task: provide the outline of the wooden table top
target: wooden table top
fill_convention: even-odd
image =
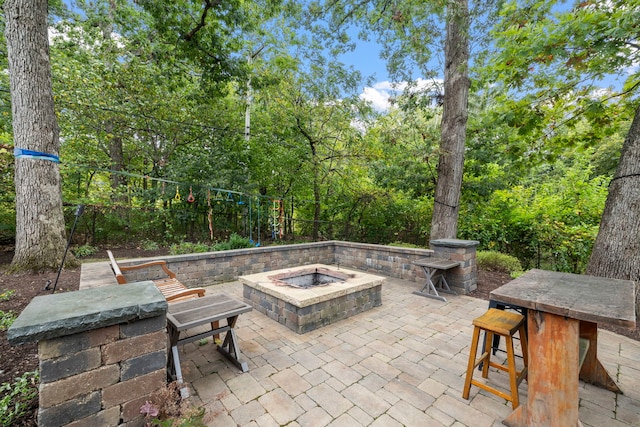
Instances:
[[[461,262],[437,258],[424,258],[411,262],[415,265],[421,266],[429,268],[434,268],[443,270],[447,270],[459,266]]]
[[[633,281],[557,272],[533,269],[495,290],[490,293],[491,299],[536,310],[594,323],[625,327],[634,330],[636,326],[635,297],[635,285]]]
[[[252,310],[251,305],[235,299],[225,294],[221,293],[179,302],[169,304],[167,318],[174,328],[179,331],[189,329],[200,325],[235,316]]]

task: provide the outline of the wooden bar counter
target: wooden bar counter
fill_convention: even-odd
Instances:
[[[533,269],[514,280],[491,292],[491,298],[528,309],[528,341],[529,353],[528,390],[527,401],[518,407],[503,423],[512,427],[533,426],[540,427],[551,426],[566,427],[581,426],[578,416],[578,395],[579,379],[618,393],[622,392],[597,358],[597,324],[635,329],[635,283],[630,281]],[[579,342],[581,338],[589,343],[582,368],[579,368]]]

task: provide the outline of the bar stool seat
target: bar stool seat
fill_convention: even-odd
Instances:
[[[527,375],[528,357],[525,323],[525,317],[520,314],[492,308],[483,315],[473,320],[474,330],[462,398],[469,399],[471,384],[497,395],[511,402],[514,410],[519,406],[518,386]],[[489,366],[509,373],[510,394],[489,385],[487,383],[474,380],[473,375],[475,368],[482,363],[482,378],[488,378]],[[491,361],[492,349],[492,343],[494,335],[503,336],[506,342],[507,366]],[[516,371],[513,336],[518,331],[523,354],[524,368],[520,371]],[[480,337],[482,331],[486,332],[484,349],[480,357],[476,358]]]

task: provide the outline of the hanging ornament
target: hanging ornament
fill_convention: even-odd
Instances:
[[[195,198],[192,191],[192,187],[190,185],[190,192],[188,197],[187,198],[187,202],[189,203],[193,203],[195,200]]]

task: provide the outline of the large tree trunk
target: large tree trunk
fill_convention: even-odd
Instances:
[[[59,156],[59,131],[55,115],[52,89],[47,28],[48,0],[6,0],[4,4],[11,95],[14,147]],[[53,269],[60,263],[65,246],[65,234],[61,192],[61,182],[58,164],[51,161],[28,157],[15,159],[16,217],[16,244],[12,267],[17,270],[38,270]]]
[[[637,107],[633,122],[625,140],[615,175],[609,186],[609,190],[596,241],[586,271],[590,275],[639,281],[640,277],[640,106]]]
[[[463,172],[465,140],[466,136],[469,81],[468,74],[469,44],[468,39],[469,21],[467,0],[453,0],[448,3],[445,48],[444,100],[441,128],[441,139],[439,159],[437,170],[437,179],[430,235],[430,239],[451,238],[456,238],[459,209],[459,204]]]

